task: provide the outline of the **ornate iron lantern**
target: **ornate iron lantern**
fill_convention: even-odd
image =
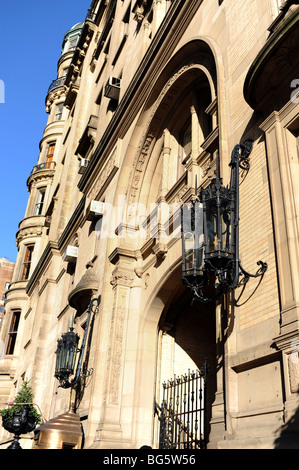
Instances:
[[[70,376],[74,374],[76,358],[78,350],[78,345],[80,338],[74,331],[74,327],[70,327],[69,331],[63,334],[60,339],[58,339],[57,343],[56,358],[55,377],[59,380],[60,384],[63,388],[67,388],[71,386],[71,384],[69,381]]]
[[[86,341],[91,315],[95,308],[97,308],[100,302],[101,296],[91,300],[89,306],[87,320],[80,350],[78,347],[80,338],[74,331],[73,325],[70,327],[68,332],[62,334],[61,338],[57,340],[56,361],[54,377],[58,379],[61,387],[66,388],[74,387],[77,383],[79,379],[81,371],[82,363]],[[75,370],[78,352],[79,356],[76,371]],[[74,374],[74,378],[71,380],[69,379]]]
[[[239,259],[239,168],[249,171],[250,165],[248,159],[252,149],[253,140],[248,140],[243,143],[234,147],[231,158],[231,174],[230,185],[226,188],[222,183],[219,173],[219,165],[217,159],[217,167],[216,176],[207,188],[201,188],[199,198],[195,187],[195,197],[190,207],[185,203],[181,210],[182,249],[182,282],[193,290],[195,301],[210,302],[241,285],[245,286],[250,277],[262,277],[267,269],[267,264],[261,261],[257,263],[260,267],[255,274],[251,274],[244,270]]]

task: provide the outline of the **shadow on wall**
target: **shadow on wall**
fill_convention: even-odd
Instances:
[[[278,431],[281,434],[277,438],[274,443],[274,449],[299,449],[299,406],[294,414]]]

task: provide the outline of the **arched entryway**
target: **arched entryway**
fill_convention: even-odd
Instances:
[[[157,76],[138,119],[122,165],[115,200],[125,193],[127,208],[125,223],[121,226],[122,234],[119,251],[123,253],[123,260],[118,262],[117,269],[126,273],[136,264],[129,276],[136,285],[131,295],[140,300],[136,310],[138,333],[136,337],[136,357],[132,436],[137,443],[158,446],[158,423],[153,411],[153,402],[161,403],[161,382],[202,367],[206,358],[209,368],[207,383],[207,417],[209,423],[216,390],[216,349],[218,345],[216,337],[216,305],[191,304],[190,293],[181,284],[181,243],[177,220],[178,206],[187,201],[194,195],[196,181],[198,186],[207,186],[215,171],[217,158],[222,142],[220,138],[223,127],[218,99],[218,88],[217,69],[213,53],[208,44],[201,40],[195,40],[183,46]]]
[[[216,389],[216,356],[217,352],[216,337],[216,323],[215,304],[192,303],[192,293],[180,282],[180,268],[177,269],[161,289],[168,290],[167,284],[171,283],[174,287],[160,317],[158,332],[159,338],[157,360],[156,400],[158,421],[156,425],[156,440],[159,447],[186,448],[198,448],[205,447],[208,441],[212,414],[212,405],[215,399]],[[163,413],[168,415],[167,421],[163,421],[164,417]]]

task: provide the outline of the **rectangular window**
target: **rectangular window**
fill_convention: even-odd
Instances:
[[[55,115],[54,120],[57,121],[62,119],[63,105],[64,104],[59,104],[58,106],[57,104],[55,111]]]
[[[34,245],[27,245],[24,259],[22,274],[21,280],[27,280],[29,276],[30,268],[32,259],[32,255],[34,247]]]
[[[53,159],[55,148],[55,141],[54,143],[50,143],[48,147],[46,158],[46,168],[50,168],[51,167],[51,163]]]
[[[19,323],[21,311],[15,311],[13,312],[12,313],[12,319],[10,329],[8,335],[8,341],[6,350],[6,354],[8,355],[12,355],[14,351]]]
[[[43,188],[39,190],[37,200],[35,211],[35,215],[41,215],[43,207],[45,194],[45,188]]]
[[[69,46],[68,50],[70,51],[75,49],[78,41],[78,38],[74,38],[76,39],[71,39],[73,40],[69,41]]]

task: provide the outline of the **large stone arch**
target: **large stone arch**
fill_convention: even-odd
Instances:
[[[115,195],[115,203],[118,203],[119,196],[126,194],[127,204],[138,203],[145,169],[158,132],[161,127],[161,114],[165,113],[165,108],[175,102],[179,95],[179,87],[185,81],[184,88],[190,83],[192,75],[201,72],[205,75],[210,85],[212,99],[216,98],[219,103],[218,109],[219,131],[221,147],[221,153],[225,162],[228,158],[226,129],[225,110],[222,105],[223,97],[224,70],[220,55],[217,51],[217,45],[210,38],[194,38],[182,46],[174,55],[150,86],[150,91],[134,127],[119,175],[119,183]],[[222,167],[227,167],[226,162]]]
[[[135,396],[136,412],[133,427],[133,436],[135,441],[140,442],[141,434],[145,442],[157,447],[158,441],[159,425],[157,419],[154,415],[154,403],[162,404],[161,386],[163,382],[174,377],[182,375],[190,370],[200,369],[207,358],[209,367],[208,388],[208,406],[207,411],[209,423],[212,416],[212,407],[215,400],[216,388],[216,365],[216,322],[215,305],[191,304],[191,293],[181,284],[180,242],[172,247],[172,252],[160,273],[160,281],[149,282],[148,292],[143,292],[144,298],[140,311],[141,318],[138,335],[138,349],[136,371]],[[171,354],[175,357],[167,357],[169,344],[173,350]],[[152,425],[145,426],[145,422]],[[208,425],[208,433],[210,430],[210,424]]]
[[[128,299],[139,298],[133,317],[138,321],[138,326],[134,325],[136,333],[134,355],[136,362],[130,373],[134,378],[132,401],[130,406],[133,411],[131,432],[133,441],[139,444],[153,444],[154,428],[154,401],[157,390],[157,383],[160,379],[157,370],[159,347],[159,333],[164,317],[168,312],[175,295],[185,295],[181,285],[180,273],[181,257],[181,246],[180,239],[175,240],[169,248],[165,257],[154,262],[143,261],[143,266],[138,272],[132,268],[134,264],[134,257],[140,256],[140,242],[137,237],[135,241],[127,242],[124,237],[117,241],[118,248],[115,248],[115,239],[112,245],[115,253],[113,257],[116,261],[116,270],[129,269],[130,273],[114,284],[116,300],[118,289],[126,289]],[[176,108],[176,103],[200,81],[209,88],[210,101],[216,101],[218,91],[217,70],[213,53],[209,45],[201,40],[195,40],[184,45],[168,63],[152,86],[151,91],[138,118],[130,139],[119,176],[119,185],[115,194],[115,201],[117,205],[119,196],[126,192],[127,206],[139,203],[147,204],[153,182],[151,178],[159,161],[159,152],[155,152],[155,146],[166,122],[172,119],[172,110]],[[130,225],[130,212],[124,223]],[[129,317],[133,314],[128,311],[123,313]],[[212,314],[215,320],[215,307]],[[117,307],[114,312],[119,316]],[[130,358],[132,353],[130,344]],[[215,336],[214,329],[211,334]],[[119,286],[122,282],[124,287]],[[128,304],[132,301],[127,299]]]
[[[204,79],[209,83],[212,102],[217,96],[217,80],[214,60],[210,54],[198,53],[190,56],[186,55],[182,61],[183,50],[176,54],[181,58],[181,62],[176,69],[170,66],[166,67],[168,74],[171,70],[171,75],[163,85],[162,78],[158,80],[154,90],[145,106],[138,123],[138,128],[142,127],[143,132],[132,163],[132,171],[130,177],[128,195],[128,203],[133,204],[140,201],[142,194],[142,187],[144,183],[144,175],[157,139],[161,133],[164,123],[169,119],[169,115],[183,95],[186,90],[196,85],[198,81]],[[178,57],[174,57],[172,61],[177,65]],[[162,88],[157,92],[158,85]],[[163,72],[162,76],[166,75],[166,71]]]

